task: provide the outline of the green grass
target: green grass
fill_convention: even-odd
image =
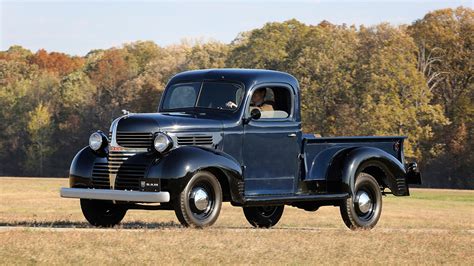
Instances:
[[[466,190],[467,191],[459,190],[416,190],[412,190],[414,191],[409,198],[414,199],[430,200],[434,201],[465,202],[474,203],[474,196],[472,191]]]

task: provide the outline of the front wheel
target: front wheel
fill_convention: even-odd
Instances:
[[[194,227],[201,228],[209,226],[215,223],[219,215],[223,199],[221,186],[218,180],[212,173],[205,171],[199,171],[190,179],[186,186],[174,201],[175,214],[182,225],[188,227]]]
[[[256,227],[260,227],[269,228],[276,225],[282,216],[284,209],[284,205],[279,206],[272,206],[250,207],[243,207],[244,214],[247,220],[252,226]]]
[[[353,196],[343,201],[340,207],[340,212],[346,226],[353,230],[360,229],[371,229],[376,225],[380,217],[382,208],[382,194],[378,183],[374,177],[366,173],[360,173],[357,177],[353,194]]]
[[[81,199],[80,202],[82,211],[84,216],[88,222],[92,225],[99,227],[112,227],[117,224],[121,222],[125,215],[128,210],[122,206],[115,204],[111,201],[101,200],[97,200]]]

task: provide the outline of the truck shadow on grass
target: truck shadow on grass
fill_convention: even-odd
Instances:
[[[25,227],[48,228],[97,228],[86,222],[77,222],[62,220],[58,220],[56,221],[27,221],[5,222],[0,222],[0,227]],[[166,229],[185,228],[180,224],[176,223],[172,221],[168,222],[159,222],[155,223],[151,222],[145,222],[136,221],[132,222],[125,222],[113,227],[115,229]]]
[[[4,222],[0,222],[0,227],[14,227],[19,228],[58,229],[58,230],[65,229],[101,229],[99,227],[93,226],[87,222],[81,222],[62,220],[58,220],[54,221],[26,221]],[[184,230],[189,229],[174,221],[164,222],[146,222],[134,221],[132,222],[125,222],[110,228],[101,228],[102,229],[108,229],[112,230],[117,229],[142,230],[155,230],[178,229],[182,229]],[[272,227],[273,231],[277,230],[308,231],[337,230],[337,228],[321,228],[299,227]],[[267,228],[255,228],[243,226],[215,226],[213,227],[205,228],[205,230],[213,229],[218,230],[247,230],[258,229],[267,230]]]

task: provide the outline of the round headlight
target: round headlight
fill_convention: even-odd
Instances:
[[[94,150],[94,151],[98,151],[104,144],[104,139],[103,135],[98,132],[95,132],[91,134],[89,140],[89,144],[90,148]]]
[[[160,132],[155,135],[154,142],[154,149],[160,153],[164,152],[172,147],[172,142],[171,138],[167,135],[163,133]]]

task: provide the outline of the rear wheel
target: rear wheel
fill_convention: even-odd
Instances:
[[[260,227],[269,228],[277,224],[282,216],[284,209],[284,205],[279,206],[270,206],[248,207],[243,207],[244,214],[247,220],[252,226],[256,227]]]
[[[111,201],[101,200],[97,200],[81,199],[80,202],[82,211],[84,216],[88,222],[92,225],[99,227],[112,227],[117,224],[121,222],[125,215],[128,210],[122,206],[115,204]]]
[[[382,194],[378,183],[374,177],[366,173],[360,173],[357,177],[353,194],[353,196],[343,201],[340,207],[340,212],[346,226],[353,230],[360,229],[371,229],[376,225],[380,217],[382,208]]]
[[[183,226],[197,227],[200,228],[210,226],[215,223],[219,215],[222,203],[222,190],[219,182],[215,176],[211,173],[206,171],[199,171],[191,178],[186,186],[174,202],[175,213],[178,219]]]

